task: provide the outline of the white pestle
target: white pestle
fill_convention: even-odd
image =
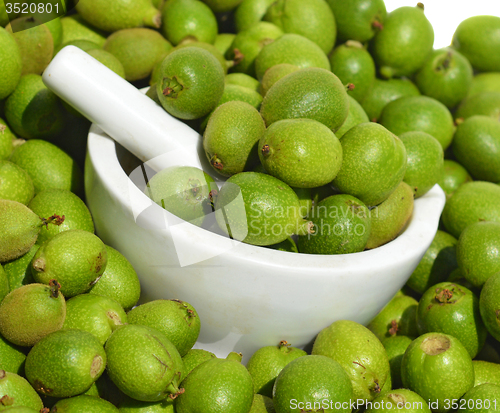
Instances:
[[[202,137],[186,124],[170,115],[161,107],[127,81],[99,62],[91,56],[75,46],[66,46],[56,55],[43,74],[43,81],[49,89],[99,127],[121,145],[156,171],[172,166],[181,165],[198,167],[213,175],[213,171],[208,163],[202,147]]]

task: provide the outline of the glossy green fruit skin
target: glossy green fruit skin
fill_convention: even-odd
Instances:
[[[156,28],[161,27],[161,13],[152,4],[151,0],[141,0],[130,2],[122,0],[116,1],[111,3],[105,0],[83,0],[76,3],[76,10],[82,18],[95,27],[107,32],[114,32],[123,29],[145,26]]]
[[[457,159],[471,174],[475,179],[497,183],[500,182],[500,122],[493,118],[478,115],[470,117],[462,123],[458,125],[452,144],[453,153]]]
[[[31,271],[31,261],[40,245],[34,244],[29,251],[20,257],[16,259],[2,264],[4,270],[7,276],[10,290],[11,291],[20,287],[27,284],[33,283],[35,282],[32,276]]]
[[[217,108],[225,103],[233,101],[238,101],[247,103],[254,107],[255,109],[259,110],[263,101],[262,96],[258,92],[253,89],[248,88],[243,86],[231,84],[226,83],[224,87],[224,92],[215,109],[205,117],[201,124],[199,129],[201,134],[205,131],[212,114]]]
[[[163,401],[155,402],[144,402],[132,399],[133,398],[127,398],[118,404],[119,412],[122,413],[175,413],[174,406],[174,401],[167,399]]]
[[[458,238],[463,230],[469,225],[481,221],[491,221],[500,222],[500,186],[489,182],[478,181],[468,182],[459,187],[447,202],[443,211],[442,218],[443,223],[449,233]]]
[[[295,65],[301,68],[315,67],[330,70],[331,68],[329,60],[325,53],[321,49],[320,47],[310,40],[300,35],[287,33],[282,36],[273,42],[266,45],[260,52],[255,61],[255,68],[257,79],[261,80],[268,69],[278,64],[287,63]]]
[[[366,248],[371,249],[385,244],[395,239],[404,228],[412,215],[414,204],[413,190],[406,182],[401,182],[399,185],[389,197],[375,208],[371,210],[371,229],[370,236],[367,243]]]
[[[433,412],[443,413],[451,410],[451,399],[458,399],[474,385],[474,372],[471,358],[467,351],[459,341],[453,336],[440,333],[428,333],[420,336],[411,343],[403,356],[401,368],[403,386],[412,390],[431,403]],[[436,352],[439,354],[432,355],[423,350],[434,340],[438,340]]]
[[[404,295],[397,295],[387,304],[367,326],[380,340],[397,335],[405,335],[413,338],[418,336],[418,332],[416,324],[416,316],[418,303],[414,298]]]
[[[273,4],[275,0],[243,0],[236,9],[234,15],[234,20],[236,28],[236,32],[238,33],[247,29],[251,27],[262,20],[268,8]]]
[[[21,347],[10,343],[7,339],[0,335],[0,370],[20,375],[24,376],[24,365],[26,357],[25,350]]]
[[[269,22],[258,22],[253,26],[237,34],[227,52],[226,53],[226,58],[231,61],[234,61],[234,65],[231,70],[234,72],[245,73],[251,76],[256,76],[255,65],[255,61],[264,46],[279,38],[284,34],[281,28],[274,24]]]
[[[424,96],[415,96],[411,97],[405,97],[391,102],[383,109],[379,122],[393,133],[399,136],[405,132],[420,131],[430,134],[440,142],[444,150],[450,145],[456,128],[455,128],[452,115],[446,107],[438,101],[432,98]]]
[[[353,41],[347,41],[346,43],[335,48],[329,58],[332,72],[337,75],[344,85],[352,83],[355,89],[348,90],[348,94],[359,102],[362,101],[375,80],[376,71],[375,64],[371,56],[361,43]]]
[[[324,0],[310,0],[306,3],[301,0],[279,0],[270,5],[265,14],[263,20],[274,23],[286,33],[293,33],[301,35],[313,41],[327,54],[332,50],[336,40],[336,21],[331,9]]]
[[[54,288],[41,284],[34,283],[19,288],[9,293],[3,300],[0,305],[0,333],[12,343],[21,346],[29,347],[34,345],[47,335],[62,328],[66,313],[66,305],[64,296],[59,293],[54,293]]]
[[[383,26],[387,13],[383,0],[352,0],[348,2],[341,0],[326,0],[334,13],[336,19],[338,31],[338,40],[342,42],[349,40],[355,40],[361,42],[365,42],[373,38],[378,31]]]
[[[185,166],[177,166],[164,169],[153,176],[149,181],[144,191],[152,200],[163,208],[175,215],[195,225],[200,226],[204,223],[208,216],[213,210],[211,204],[211,192],[217,188],[213,178],[198,168]]]
[[[49,284],[50,280],[55,279],[61,284],[61,292],[68,298],[87,292],[103,273],[107,263],[107,255],[104,243],[95,235],[87,231],[76,229],[61,232],[40,247],[33,258],[32,263],[32,273],[35,281],[45,284]]]
[[[231,176],[249,169],[258,162],[257,144],[265,132],[265,124],[259,112],[251,105],[245,102],[231,101],[219,106],[210,117],[203,138],[203,145],[208,161],[217,173],[226,176]]]
[[[144,326],[128,324],[121,326],[114,331],[106,342],[105,349],[108,357],[107,372],[109,376],[118,389],[130,397],[140,401],[147,401],[151,402],[163,400],[177,391],[177,387],[182,373],[182,360],[175,347],[164,334],[157,330]]]
[[[113,404],[101,398],[87,395],[79,395],[79,396],[63,399],[57,402],[51,410],[57,413],[70,413],[78,411],[95,411],[101,413],[118,413],[119,411]]]
[[[217,35],[216,39],[213,44],[216,49],[223,55],[229,50],[230,46],[236,35],[233,33],[221,33]]]
[[[348,193],[358,198],[368,206],[378,205],[387,199],[403,179],[406,170],[407,156],[403,142],[396,136],[381,125],[373,123],[363,123],[352,128],[342,137],[341,141],[343,152],[343,163],[340,171],[331,183],[343,193]],[[359,168],[360,163],[364,165],[363,169]]]
[[[345,254],[363,251],[368,240],[371,229],[371,219],[370,212],[364,203],[355,197],[347,194],[338,194],[324,199],[315,206],[314,205],[308,217],[314,225],[312,234],[300,236],[298,240],[298,247],[300,252],[311,254]]]
[[[61,18],[62,32],[63,35],[61,43],[63,44],[77,40],[86,40],[97,44],[101,48],[105,42],[107,35],[108,34],[94,27],[85,21],[80,14],[75,14]]]
[[[276,379],[273,389],[273,403],[277,413],[302,412],[317,407],[319,402],[322,412],[342,412],[346,413],[351,411],[350,402],[353,396],[352,385],[349,377],[342,365],[333,359],[322,355],[309,355],[295,359],[285,366]]]
[[[470,283],[476,287],[482,287],[489,277],[500,271],[499,250],[500,252],[500,222],[482,221],[470,225],[462,231],[457,244],[457,263],[463,275]]]
[[[23,407],[27,408],[31,408],[38,412],[44,407],[41,399],[25,378],[14,373],[6,372],[4,370],[0,370],[0,398],[2,401],[0,404],[0,411],[4,411]]]
[[[415,73],[424,63],[431,52],[434,41],[434,32],[432,26],[424,14],[423,10],[419,7],[411,7],[405,6],[396,9],[388,14],[384,22],[384,29],[378,32],[374,38],[371,47],[372,54],[376,63],[379,68],[379,73],[385,78],[408,76],[408,77]]]
[[[65,216],[64,221],[59,226],[53,225],[42,227],[36,243],[41,244],[50,239],[57,234],[63,231],[71,229],[79,229],[94,233],[94,226],[92,217],[89,210],[83,201],[76,195],[68,190],[58,189],[48,189],[38,193],[27,206],[40,217],[48,218],[54,215]]]
[[[375,122],[379,119],[384,107],[392,101],[405,96],[419,96],[420,94],[418,89],[409,79],[403,78],[399,79],[399,78],[384,80],[376,78],[371,87],[366,94],[361,103],[363,108],[371,121]]]
[[[466,169],[462,165],[455,161],[447,159],[444,159],[443,165],[444,169],[443,177],[437,182],[445,192],[448,199],[457,189],[461,185],[467,182],[472,181],[472,178]]]
[[[8,32],[2,27],[0,27],[0,44],[2,45],[0,53],[0,70],[2,74],[2,79],[0,82],[0,100],[4,99],[14,91],[21,77],[22,65],[21,55],[17,44],[12,34]]]
[[[474,371],[475,375],[475,381],[474,386],[478,386],[485,383],[490,383],[500,385],[500,364],[481,360],[473,360]]]
[[[16,259],[28,252],[35,242],[41,227],[42,223],[41,219],[23,204],[16,201],[6,200],[0,199],[0,231],[3,235],[0,238],[0,263],[2,263]]]
[[[500,386],[492,383],[485,383],[469,390],[460,400],[457,404],[462,412],[467,413],[483,413],[500,411],[500,407],[498,404],[500,400]]]
[[[487,72],[500,71],[500,56],[495,52],[500,46],[500,17],[494,16],[488,16],[473,16],[461,22],[455,31],[452,42],[452,46],[466,57],[477,71]]]
[[[129,324],[133,324],[142,325],[156,329],[164,333],[169,340],[177,349],[181,357],[185,355],[193,346],[198,338],[200,330],[200,319],[194,307],[188,303],[180,300],[154,300],[136,307],[128,313],[128,320]]]
[[[8,160],[10,156],[14,149],[14,142],[17,138],[12,132],[7,123],[0,117],[0,160]],[[2,105],[0,102],[0,113],[2,110]]]
[[[349,96],[349,110],[348,115],[342,126],[334,133],[340,140],[345,133],[346,133],[355,126],[361,123],[366,123],[370,121],[366,113],[361,105],[351,96]]]
[[[126,75],[125,70],[123,65],[117,57],[107,51],[100,49],[89,49],[87,53],[101,63],[121,77],[125,79]],[[68,105],[63,104],[66,108],[70,107],[74,112],[75,110]]]
[[[315,339],[311,355],[324,355],[338,361],[346,371],[351,380],[353,387],[353,400],[361,399],[371,401],[378,395],[388,379],[390,372],[389,360],[384,347],[372,332],[360,324],[347,320],[341,320],[333,323],[321,331]]]
[[[205,3],[211,8],[214,13],[222,13],[230,11],[237,7],[241,2],[243,0],[201,0]]]
[[[434,285],[445,281],[453,270],[457,268],[456,253],[456,249],[457,239],[446,232],[438,230],[430,246],[414,271],[408,280],[406,285],[416,292],[422,294],[427,290]]]
[[[168,52],[168,54],[172,53],[179,49],[191,47],[198,47],[204,49],[208,51],[218,60],[222,67],[225,74],[226,74],[228,69],[233,63],[226,60],[223,54],[213,45],[209,43],[197,41],[192,41],[194,40],[187,39]],[[150,85],[154,84],[153,83],[153,73],[150,81]],[[157,79],[155,79],[154,82],[155,84]],[[161,60],[160,62],[159,62],[161,67]]]
[[[167,39],[175,46],[187,39],[195,39],[200,42],[204,42],[213,44],[217,35],[218,27],[216,17],[210,8],[202,2],[194,0],[173,0],[166,3],[162,11],[162,24],[161,31],[165,38]]]
[[[44,25],[41,19],[21,13],[20,17],[14,19],[5,27],[8,32],[12,33],[19,47],[22,63],[22,75],[32,74],[41,75],[51,61],[54,51],[54,39],[51,32],[45,23]]]
[[[500,92],[500,72],[491,72],[489,73],[480,73],[475,75],[471,83],[467,97],[469,97],[479,93],[491,91],[494,92]]]
[[[285,366],[297,358],[307,355],[305,351],[291,346],[286,342],[280,342],[278,346],[266,346],[262,347],[253,354],[247,363],[246,366],[253,379],[254,389],[256,393],[270,397],[272,397],[273,387],[276,379]]]
[[[397,411],[402,411],[406,413],[431,413],[431,411],[426,400],[425,400],[416,393],[408,389],[398,388],[395,390],[389,391],[373,400],[372,405],[365,410],[366,413],[383,413],[390,409],[393,409]]]
[[[249,412],[253,401],[253,388],[252,377],[245,367],[238,361],[230,358],[226,359],[214,358],[199,365],[182,381],[181,386],[185,391],[175,399],[175,412],[180,413],[222,413],[226,412],[243,413]]]
[[[225,76],[225,85],[231,84],[241,86],[250,89],[252,89],[258,92],[260,88],[260,82],[253,77],[242,73],[232,73]]]
[[[390,367],[390,375],[392,383],[392,387],[396,389],[402,388],[401,371],[401,364],[403,356],[406,350],[413,340],[414,339],[407,336],[401,335],[396,335],[385,338],[381,341],[385,348],[389,359]]]
[[[163,107],[171,114],[181,119],[197,119],[207,114],[214,109],[222,96],[224,89],[224,72],[219,62],[210,52],[200,48],[184,48],[171,53],[163,60],[160,70],[161,75],[157,85],[158,96]]]
[[[471,358],[475,357],[484,344],[486,339],[487,331],[481,319],[479,311],[479,299],[474,293],[465,287],[454,283],[445,282],[436,284],[427,290],[419,301],[417,315],[417,323],[420,334],[431,332],[438,332],[451,335],[459,339],[468,352]]]
[[[5,296],[10,292],[9,283],[8,277],[1,264],[0,265],[0,303],[1,303]]]
[[[78,194],[82,189],[83,180],[81,171],[75,161],[67,154],[56,146],[43,140],[36,139],[30,140],[17,147],[12,154],[10,161],[16,164],[27,171],[33,181],[35,188],[35,194],[45,189],[53,188],[66,189]]]
[[[102,295],[119,302],[125,311],[128,311],[137,304],[140,297],[141,288],[138,276],[134,268],[126,258],[118,251],[106,245],[107,257],[107,263],[106,268],[100,279],[94,284],[88,292],[91,294]]]
[[[482,115],[491,117],[497,120],[500,116],[500,92],[494,91],[485,91],[471,96],[464,99],[458,107],[455,113],[455,119],[465,119],[477,115]]]
[[[152,29],[142,28],[133,28],[118,31],[109,36],[104,44],[103,49],[116,57],[123,66],[125,79],[129,81],[134,81],[144,79],[150,75],[156,63],[163,59],[173,46],[160,34]]]
[[[282,119],[306,118],[321,122],[334,132],[341,127],[347,117],[349,109],[349,102],[347,92],[338,77],[325,69],[317,68],[307,68],[292,73],[278,81],[269,90],[264,99],[261,108],[261,114],[268,127],[273,123]]]
[[[45,337],[34,346],[28,354],[25,367],[27,379],[38,393],[53,397],[72,397],[85,391],[101,376],[106,366],[106,354],[98,339],[88,332],[77,330],[59,330]]]
[[[407,132],[399,136],[405,146],[407,157],[407,166],[404,178],[403,180],[413,188],[415,199],[425,195],[441,178],[444,172],[444,153],[441,144],[432,136],[424,132]]]
[[[269,397],[258,394],[254,394],[253,402],[252,405],[251,409],[249,413],[275,413],[275,410],[273,402],[271,398]]]
[[[9,97],[6,101],[5,111],[7,121],[17,135],[26,139],[51,139],[62,130],[64,120],[63,115],[63,111],[59,98],[45,86],[40,75],[32,74],[27,74],[22,77],[16,89]]]
[[[6,11],[5,4],[1,4],[3,5],[0,5],[0,26],[4,27],[5,26],[9,23],[9,17]]]
[[[119,326],[127,323],[127,316],[120,304],[109,298],[90,294],[81,294],[68,300],[66,304],[66,317],[64,321],[63,328],[70,329],[76,329],[86,331],[92,334],[99,339],[100,343],[104,345],[106,341],[114,330]]]
[[[206,350],[200,349],[189,349],[185,355],[182,358],[184,368],[183,373],[181,379],[181,383],[193,369],[204,362],[216,357],[214,354]]]
[[[439,101],[449,108],[454,108],[466,97],[472,82],[473,74],[473,70],[468,60],[458,52],[450,47],[433,51],[431,55],[420,69],[415,76],[415,83],[423,94]]]
[[[30,177],[26,171],[9,161],[5,161],[0,160],[0,199],[7,199],[19,202],[27,206],[34,195],[34,186]]]
[[[489,278],[484,285],[481,291],[480,298],[480,310],[481,316],[489,332],[496,340],[500,340],[500,302],[499,298],[500,284],[500,273],[496,273]]]
[[[270,88],[278,81],[285,76],[298,70],[300,70],[298,66],[286,63],[282,63],[274,66],[268,69],[265,73],[260,84],[258,89],[262,96],[265,96]]]
[[[301,218],[299,200],[295,192],[287,184],[272,176],[265,174],[253,172],[244,172],[231,176],[222,187],[216,199],[215,212],[218,225],[226,233],[230,232],[233,238],[254,245],[271,245],[281,242],[291,235],[298,232],[302,224],[307,222]],[[233,201],[241,193],[241,200]],[[271,228],[275,228],[274,233]]]
[[[263,134],[258,145],[258,152],[260,160],[267,172],[293,187],[300,188],[311,188],[326,185],[334,179],[340,169],[342,162],[342,147],[339,141],[332,131],[322,123],[309,119],[284,119],[273,123]]]

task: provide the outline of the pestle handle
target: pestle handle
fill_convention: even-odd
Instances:
[[[43,74],[43,80],[48,88],[98,126],[112,138],[141,160],[157,171],[173,165],[194,166],[209,171],[209,166],[202,148],[202,138],[198,133],[182,122],[170,115],[160,106],[124,79],[80,49],[73,46],[66,46],[56,55]]]

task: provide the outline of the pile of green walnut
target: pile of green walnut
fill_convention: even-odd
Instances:
[[[474,16],[460,23],[448,48],[433,50],[434,33],[422,6],[401,7],[388,14],[382,0],[80,0],[74,14],[42,24],[20,15],[14,24],[27,30],[14,33],[1,0],[0,11],[0,410],[12,413],[160,413],[280,413],[313,411],[418,412],[492,412],[500,410],[500,83],[500,16]],[[194,347],[200,330],[200,320],[194,306],[180,300],[158,300],[138,305],[140,286],[137,273],[125,257],[94,234],[94,222],[83,198],[83,176],[86,140],[90,123],[46,88],[40,76],[52,59],[66,44],[79,47],[137,87],[151,86],[148,95],[168,111],[203,134],[203,146],[214,175],[228,178],[220,190],[206,172],[185,166],[161,171],[151,179],[144,191],[167,210],[198,226],[210,226],[209,215],[214,213],[220,232],[247,243],[288,251],[316,254],[351,253],[378,247],[396,238],[411,218],[414,200],[438,183],[448,196],[435,239],[404,287],[367,326],[342,319],[321,330],[307,352],[284,341],[259,348],[243,366],[241,354],[231,353],[224,358]]]

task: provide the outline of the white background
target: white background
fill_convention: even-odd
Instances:
[[[454,32],[459,23],[469,17],[477,15],[491,15],[500,16],[500,0],[420,0],[425,5],[425,14],[433,26],[435,34],[435,39],[434,48],[437,49],[450,45]],[[419,0],[388,0],[384,0],[388,12],[402,6],[416,6]]]

